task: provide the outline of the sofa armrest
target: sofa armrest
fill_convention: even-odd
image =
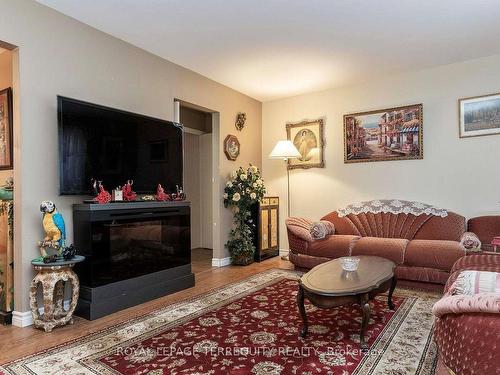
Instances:
[[[500,314],[500,294],[496,293],[478,293],[480,294],[468,295],[446,295],[434,304],[432,311],[437,318],[447,314],[480,313],[489,313]]]
[[[309,219],[297,217],[289,217],[285,222],[287,229],[288,233],[290,233],[294,236],[303,241],[308,242],[314,241],[310,231],[311,226],[313,221]]]
[[[500,272],[500,253],[485,252],[480,254],[472,254],[461,258],[456,261],[451,269],[450,273],[463,270],[474,270],[491,271]]]
[[[468,231],[475,233],[478,236],[482,243],[483,250],[492,250],[491,242],[495,236],[500,236],[500,215],[494,215],[490,216],[484,216],[472,218],[468,220]]]

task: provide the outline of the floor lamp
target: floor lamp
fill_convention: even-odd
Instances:
[[[270,159],[280,159],[285,161],[287,170],[287,217],[290,217],[290,184],[288,163],[288,159],[301,157],[301,155],[297,149],[294,145],[290,140],[280,140],[275,146],[271,152],[269,156]],[[283,256],[282,259],[288,260],[288,256]]]

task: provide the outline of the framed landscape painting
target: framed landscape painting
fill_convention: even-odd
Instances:
[[[406,106],[344,115],[344,163],[352,163],[395,160],[423,159],[423,108],[422,104]]]
[[[305,168],[324,168],[324,152],[323,129],[323,118],[311,121],[305,121],[297,123],[291,123],[286,125],[287,139],[293,142],[293,143],[301,155],[299,158],[294,158],[288,159],[288,169]]]
[[[12,131],[13,127],[12,116],[12,92],[11,88],[7,88],[7,89],[0,91],[0,170],[7,169],[12,169],[13,165],[13,151],[12,138],[13,140]]]
[[[480,136],[487,135],[500,134],[500,93],[497,94],[459,99],[459,132],[460,138]]]

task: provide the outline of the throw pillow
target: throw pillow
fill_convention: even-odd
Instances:
[[[322,239],[329,235],[333,235],[335,230],[333,223],[323,220],[321,221],[312,223],[311,227],[310,228],[310,233],[314,240],[315,239]]]
[[[470,295],[481,293],[500,293],[500,273],[484,271],[465,271],[461,272],[451,288],[452,294],[457,295],[457,294]]]
[[[471,232],[466,232],[462,235],[460,243],[464,247],[466,252],[477,252],[481,251],[481,242],[477,236],[477,235]]]

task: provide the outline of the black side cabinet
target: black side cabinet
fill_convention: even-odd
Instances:
[[[256,249],[255,256],[255,261],[259,262],[266,259],[279,255],[279,197],[264,197],[260,203],[254,205],[251,210],[251,215],[252,223],[255,224],[252,228],[253,232],[253,242]]]

